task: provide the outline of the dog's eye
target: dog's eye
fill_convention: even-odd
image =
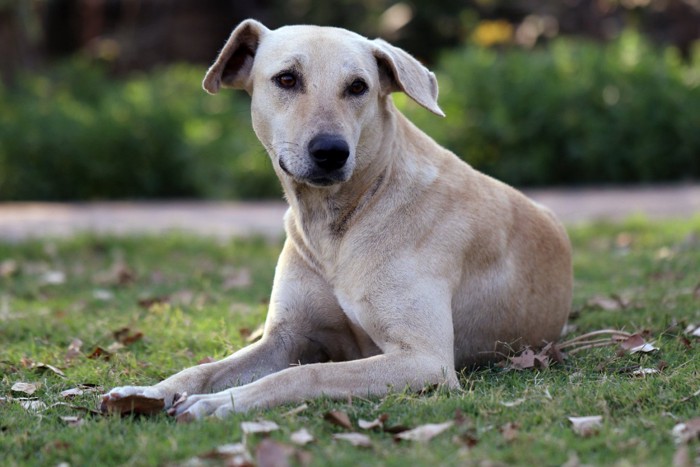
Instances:
[[[283,73],[275,77],[275,81],[280,88],[287,89],[291,89],[295,87],[297,83],[297,79],[295,75],[291,73]]]
[[[362,95],[368,90],[368,86],[363,80],[357,79],[348,87],[348,91],[350,95],[357,96]]]

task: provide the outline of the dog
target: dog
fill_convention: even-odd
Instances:
[[[116,387],[103,396],[103,404],[132,395],[163,399],[166,409],[184,421],[323,397],[343,399],[349,396],[376,397],[394,390],[419,390],[429,384],[458,389],[457,371],[492,361],[503,354],[557,339],[571,309],[572,281],[571,246],[564,228],[549,210],[533,202],[514,189],[479,172],[428,137],[395,108],[390,94],[401,91],[434,114],[445,116],[437,103],[438,87],[435,76],[408,53],[380,39],[370,40],[345,29],[313,26],[289,26],[271,30],[253,19],[238,24],[203,80],[204,89],[214,95],[222,87],[246,90],[251,96],[252,127],[270,156],[290,206],[283,220],[287,236],[276,269],[263,338],[222,360],[185,369],[153,386]]]

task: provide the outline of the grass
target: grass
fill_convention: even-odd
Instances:
[[[317,438],[290,459],[318,465],[465,465],[486,462],[520,465],[561,465],[569,461],[595,465],[669,465],[676,451],[671,431],[676,423],[699,416],[700,366],[698,338],[688,343],[683,331],[688,324],[700,324],[700,219],[658,223],[635,218],[620,224],[595,224],[569,229],[575,249],[576,288],[569,337],[606,327],[646,332],[661,350],[649,354],[619,355],[614,348],[593,349],[570,356],[566,363],[541,370],[514,371],[495,366],[461,375],[462,391],[431,390],[424,394],[394,393],[380,400],[308,401],[308,408],[295,415],[285,415],[293,406],[180,425],[164,415],[147,418],[90,415],[71,406],[97,407],[100,392],[65,399],[60,392],[88,382],[106,389],[119,384],[149,384],[207,357],[221,358],[244,345],[246,336],[263,321],[276,257],[281,244],[255,240],[223,242],[172,234],[162,237],[112,238],[84,236],[69,239],[0,244],[0,397],[0,447],[4,465],[147,465],[178,464],[244,438],[240,422],[261,419],[276,421],[281,428],[269,437],[288,446],[290,433],[305,427]],[[353,423],[388,413],[388,425],[415,426],[452,420],[458,410],[466,420],[425,443],[394,441],[390,433],[368,432],[374,447],[366,449],[331,439],[334,433],[346,431],[323,420],[329,410],[347,411]],[[568,416],[603,415],[600,430],[584,438],[573,432]],[[10,390],[16,382],[40,383],[33,395],[47,407],[38,411],[24,409],[16,398],[31,396]],[[122,328],[144,336],[121,348],[114,346],[114,332]],[[637,366],[662,369],[658,374],[634,378],[626,369]],[[254,456],[263,436],[247,434],[245,443]],[[66,359],[67,351],[74,339],[82,340],[79,354]],[[96,347],[113,350],[109,357],[87,358]],[[36,365],[40,362],[61,368],[65,378]],[[61,418],[68,416],[80,417],[76,427]],[[605,310],[599,297],[612,298]],[[691,459],[697,452],[697,443],[691,446]],[[502,428],[512,422],[510,434]]]

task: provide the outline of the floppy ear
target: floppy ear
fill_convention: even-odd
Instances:
[[[262,37],[270,31],[262,24],[252,19],[248,19],[239,24],[232,33],[214,63],[207,72],[203,81],[203,88],[211,94],[217,93],[221,86],[239,89],[245,89],[250,92],[250,75],[256,51]]]
[[[383,86],[387,94],[396,91],[402,91],[419,104],[437,115],[445,117],[437,102],[438,92],[438,86],[435,75],[409,54],[401,49],[392,45],[381,39],[374,39],[373,44],[373,52],[378,64]]]

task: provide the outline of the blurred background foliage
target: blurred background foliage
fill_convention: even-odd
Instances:
[[[0,0],[0,200],[68,200],[157,198],[279,198],[280,191],[268,158],[250,128],[249,99],[244,93],[225,92],[213,98],[200,90],[201,77],[236,23],[250,16],[272,27],[298,22],[342,26],[371,37],[381,36],[411,52],[437,72],[441,87],[440,104],[448,116],[443,120],[417,107],[400,93],[394,96],[400,108],[429,134],[476,167],[507,182],[521,186],[686,181],[700,177],[700,0],[416,0],[400,2],[393,0],[260,0]]]

